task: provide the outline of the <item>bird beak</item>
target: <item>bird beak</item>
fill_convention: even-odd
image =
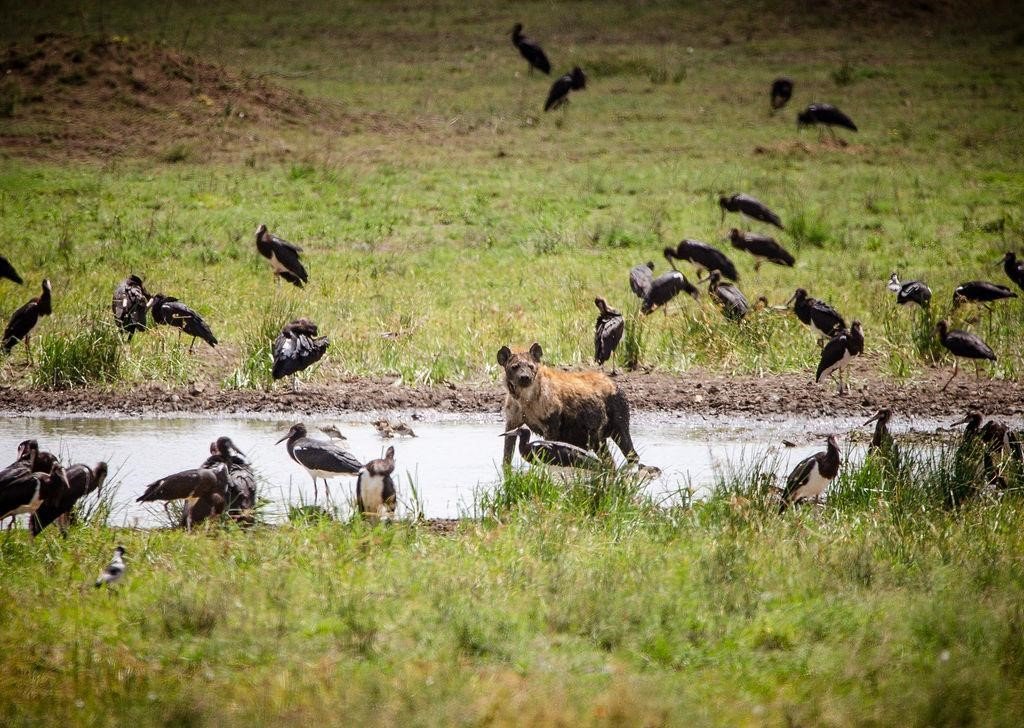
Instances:
[[[796,296],[795,292],[792,297],[786,301],[785,307],[789,307],[795,300]]]
[[[965,424],[969,421],[970,417],[969,415],[960,420],[950,424],[949,427],[953,427]]]
[[[153,307],[155,300],[156,299],[152,297],[148,299],[146,306],[147,309],[151,309]]]
[[[862,426],[865,426],[880,419],[881,413],[876,413],[876,414],[866,421],[864,422]]]
[[[283,442],[289,438],[290,434],[290,433],[282,437],[282,438],[275,442],[275,445],[280,443]]]
[[[702,278],[701,277],[697,277],[696,281],[698,282],[696,283],[703,283],[709,280],[710,279],[710,275],[707,276]]]
[[[519,432],[519,428],[515,428],[499,435],[499,437],[510,437],[518,435]]]

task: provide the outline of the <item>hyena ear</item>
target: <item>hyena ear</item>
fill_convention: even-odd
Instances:
[[[536,342],[532,344],[532,345],[529,351],[530,354],[535,361],[539,363],[541,360],[543,352],[541,346]]]
[[[503,346],[498,350],[497,355],[497,361],[503,368],[511,355],[511,351],[508,346]]]

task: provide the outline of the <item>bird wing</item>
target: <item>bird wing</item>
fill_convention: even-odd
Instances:
[[[19,308],[12,314],[3,334],[3,347],[8,351],[28,334],[38,321],[38,305],[34,299]]]
[[[210,328],[198,313],[191,309],[183,303],[175,301],[163,305],[165,322],[180,329],[185,333],[202,339],[213,347],[218,343]]]
[[[0,256],[0,278],[6,278],[17,284],[23,284],[23,280],[18,274],[13,266],[6,257]]]
[[[783,492],[783,501],[787,500],[794,493],[808,480],[812,469],[816,461],[816,455],[811,455],[798,463],[788,476],[785,488]]]
[[[273,234],[269,234],[270,241],[273,249],[276,251],[281,248],[287,248],[297,254],[303,251],[303,248],[279,237]]]
[[[727,316],[738,319],[743,318],[749,311],[749,303],[745,297],[739,289],[733,286],[725,284],[720,284],[715,288],[715,293],[719,300],[723,305]]]
[[[846,324],[842,316],[833,307],[826,303],[815,299],[811,305],[811,318],[817,328],[827,334],[832,334],[838,329],[846,328]]]
[[[833,366],[842,359],[846,351],[848,342],[848,333],[844,331],[834,337],[823,347],[818,368],[816,374],[815,381],[819,382],[823,374],[827,369]]]
[[[947,335],[945,343],[947,347],[954,355],[966,358],[987,359],[995,361],[996,356],[991,348],[977,335],[965,331],[953,330]]]
[[[329,472],[351,474],[357,474],[362,467],[361,463],[350,453],[337,446],[325,441],[310,441],[304,444],[300,441],[292,450],[295,460],[308,469]]]
[[[12,512],[29,503],[32,499],[39,485],[39,481],[34,473],[29,472],[27,468],[13,473],[0,484],[0,518],[4,518]]]
[[[526,37],[521,37],[518,42],[517,46],[522,56],[534,67],[546,74],[550,73],[551,66],[549,60],[540,45],[531,39]]]
[[[653,274],[650,268],[645,265],[638,265],[631,269],[630,274],[630,286],[634,293],[640,298],[644,298],[649,294],[653,280]]]
[[[620,341],[624,332],[624,318],[620,315],[608,316],[610,317],[599,316],[595,328],[595,359],[599,364],[608,360]]]
[[[201,497],[223,489],[226,484],[226,470],[222,465],[215,468],[199,468],[182,471],[165,477],[147,486],[142,495],[137,498],[137,502],[145,502],[157,500],[173,500],[194,497]]]
[[[308,274],[301,261],[299,255],[301,248],[276,238],[273,238],[272,245],[273,254],[277,259],[300,283],[300,288],[302,283],[308,283]]]
[[[781,229],[783,226],[778,215],[760,201],[749,195],[743,194],[734,195],[734,202],[739,208],[741,212],[755,219],[772,224]]]
[[[328,337],[311,338],[305,335],[289,336],[282,334],[275,340],[273,354],[273,378],[278,379],[302,371],[321,359],[328,348],[329,342]]]
[[[792,267],[795,263],[795,257],[773,238],[769,236],[757,235],[746,235],[746,249],[753,254],[764,258],[771,262]]]
[[[571,75],[566,75],[557,79],[552,85],[543,110],[548,111],[553,108],[567,96],[572,86],[573,81]]]

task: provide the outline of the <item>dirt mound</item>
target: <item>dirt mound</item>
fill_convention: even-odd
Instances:
[[[0,59],[0,117],[6,117],[0,128],[0,146],[12,153],[26,156],[61,157],[157,156],[169,162],[181,161],[192,156],[238,152],[245,146],[279,139],[289,128],[318,129],[335,133],[343,132],[347,121],[339,109],[255,77],[247,76],[158,45],[116,37],[95,39],[48,34],[36,37],[33,43],[10,46]]]

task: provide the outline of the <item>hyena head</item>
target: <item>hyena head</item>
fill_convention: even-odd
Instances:
[[[542,349],[538,343],[534,343],[528,351],[522,351],[512,352],[509,347],[504,346],[497,352],[497,362],[505,369],[505,381],[508,391],[515,396],[520,396],[533,386],[536,380],[542,355]]]

